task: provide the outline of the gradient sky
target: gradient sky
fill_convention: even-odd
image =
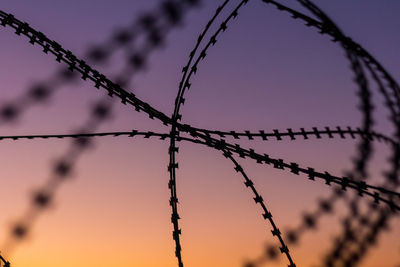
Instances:
[[[357,109],[356,87],[347,61],[338,45],[261,1],[250,0],[200,65],[182,110],[184,123],[209,129],[266,131],[331,126],[360,126],[360,115]],[[77,164],[74,179],[63,185],[52,206],[35,224],[27,241],[21,243],[13,254],[7,255],[13,267],[36,267],[177,266],[170,219],[168,180],[168,142],[151,139],[119,137],[96,138],[96,146],[84,154]],[[179,168],[177,174],[181,236],[185,266],[240,266],[247,259],[253,259],[262,253],[264,242],[275,242],[270,233],[270,228],[261,217],[261,211],[243,185],[241,176],[233,170],[233,165],[216,150],[182,142],[178,156]],[[70,1],[52,0],[1,0],[0,8],[25,21],[79,56],[91,45],[106,40],[117,27],[127,25],[142,12],[155,7],[159,1],[99,0]],[[63,154],[70,140],[0,141],[0,182],[0,246],[12,225],[27,209],[32,192],[45,182],[57,157]],[[400,79],[400,37],[398,33],[400,1],[340,0],[316,2],[344,31],[376,57],[396,80]],[[136,75],[130,89],[139,97],[167,114],[171,114],[182,69],[198,36],[218,5],[218,1],[204,0],[202,7],[188,13],[184,23],[168,35],[166,46],[151,55],[147,71]],[[303,212],[314,210],[318,199],[329,194],[330,190],[321,182],[310,182],[303,176],[296,176],[240,159],[241,163],[259,190],[279,227],[283,230],[300,224]],[[48,103],[33,107],[14,124],[0,127],[0,135],[70,133],[81,126],[89,115],[89,106],[104,94],[84,81],[62,88]],[[52,56],[43,54],[40,48],[15,35],[10,29],[0,28],[0,76],[1,86],[0,105],[23,94],[31,84],[51,76],[60,67]],[[350,167],[356,144],[353,140],[323,140],[240,143],[277,157],[340,175]],[[291,248],[297,266],[308,266],[318,263],[331,244],[332,238],[339,232],[344,206],[340,202],[335,215],[323,218],[317,230],[305,235],[300,246]],[[378,246],[362,261],[362,266],[393,266],[400,261],[399,218],[391,220],[391,232],[381,235]],[[114,109],[113,120],[104,124],[100,130],[109,131],[150,130],[168,132],[168,128],[127,106],[120,105]],[[370,171],[378,178],[386,166],[387,148],[383,145],[377,145]],[[389,134],[391,129],[380,97],[374,94],[377,110],[376,129]],[[120,50],[112,64],[97,67],[111,78],[120,69],[124,54]],[[287,266],[284,257],[273,266]],[[296,7],[294,1],[281,1]],[[229,10],[240,1],[232,1]]]

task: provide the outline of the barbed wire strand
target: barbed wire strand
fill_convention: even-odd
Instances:
[[[254,140],[255,137],[261,137],[261,141],[291,141],[300,140],[296,137],[303,137],[301,140],[310,140],[310,138],[323,139],[328,138],[328,140],[336,139],[343,140],[350,136],[352,139],[359,138],[369,138],[373,141],[382,142],[386,144],[390,144],[395,146],[399,146],[399,144],[391,138],[379,132],[374,132],[368,133],[363,131],[359,128],[348,127],[344,130],[341,129],[345,127],[336,126],[336,130],[327,127],[323,130],[312,126],[313,130],[304,130],[304,128],[300,128],[300,131],[293,131],[291,127],[286,131],[276,129],[271,132],[266,132],[262,130],[258,133],[253,133],[249,131],[240,132],[234,131],[225,132],[212,130],[202,129],[190,126],[194,131],[212,135],[217,135],[222,138],[227,136],[231,136],[237,139],[244,137],[250,140]],[[112,135],[116,136],[134,134],[136,130],[131,131],[122,131],[104,132],[92,133],[70,134],[52,134],[30,135],[6,135],[0,136],[0,141],[10,139],[15,141],[22,139],[41,139],[53,138],[84,137],[107,136]],[[266,138],[268,137],[273,137],[273,140]],[[281,137],[288,137],[291,139],[286,139]],[[138,132],[138,134],[144,133],[146,132]]]
[[[175,254],[178,260],[179,267],[183,267],[180,239],[181,230],[178,223],[179,217],[177,204],[178,204],[176,181],[176,170],[178,167],[178,163],[176,160],[176,154],[179,150],[175,143],[175,138],[180,135],[175,123],[183,117],[179,113],[180,105],[184,103],[184,99],[183,96],[185,89],[190,87],[189,79],[196,72],[199,61],[205,58],[207,50],[211,44],[211,39],[207,44],[193,64],[188,74],[189,67],[193,59],[195,54],[201,43],[205,35],[208,31],[215,20],[228,3],[230,1],[225,1],[222,5],[218,7],[213,17],[209,21],[198,38],[194,48],[190,54],[189,59],[186,65],[183,69],[183,73],[175,103],[174,111],[172,115],[171,136],[169,150],[169,161],[168,170],[170,175],[170,179],[168,185],[171,193],[170,204],[172,211],[171,219],[173,226],[173,237],[176,247]],[[224,21],[215,33],[212,38],[214,41],[219,33],[226,30],[226,25],[232,17],[236,17],[237,13],[241,6],[247,2],[247,1],[241,1],[234,10]]]
[[[279,248],[281,253],[285,255],[289,262],[289,267],[294,267],[296,266],[290,254],[289,249],[282,237],[282,235],[279,229],[276,224],[272,218],[272,214],[267,208],[264,202],[263,198],[257,191],[252,180],[248,177],[243,168],[235,159],[232,155],[232,153],[226,150],[222,149],[224,156],[232,161],[235,166],[235,170],[241,174],[244,179],[244,183],[247,188],[251,189],[255,197],[253,198],[256,204],[260,205],[264,213],[262,215],[264,220],[268,220],[273,230],[271,230],[273,236],[277,238],[279,242],[281,247]],[[249,267],[253,267],[252,263],[247,263],[246,266]]]
[[[152,35],[153,25],[159,20],[165,16],[165,12],[161,12],[158,6],[157,9],[147,12],[138,19],[133,22],[132,26],[122,27],[116,30],[104,43],[92,45],[92,47],[86,51],[83,61],[88,60],[95,65],[100,63],[103,64],[108,62],[113,53],[119,50],[118,49],[133,45],[138,38],[143,34]],[[48,101],[52,95],[60,89],[62,85],[66,85],[75,81],[76,75],[67,68],[62,68],[55,73],[47,80],[34,83],[28,91],[11,102],[9,101],[0,108],[0,123],[3,124],[13,122],[32,106],[35,104],[44,103]],[[5,26],[5,22],[3,20],[1,25]],[[30,41],[33,46],[36,41]]]

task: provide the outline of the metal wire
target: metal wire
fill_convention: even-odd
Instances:
[[[173,113],[170,117],[138,98],[126,89],[133,75],[145,66],[148,57],[154,49],[159,47],[168,31],[180,22],[188,9],[199,2],[194,0],[163,2],[160,8],[141,17],[132,28],[127,28],[117,31],[107,43],[91,48],[85,57],[95,63],[104,63],[117,49],[124,48],[130,55],[125,68],[114,82],[53,40],[8,13],[0,11],[0,25],[14,29],[16,34],[27,37],[30,43],[42,47],[44,53],[54,56],[56,60],[68,67],[46,81],[32,86],[27,93],[15,101],[0,107],[0,124],[13,121],[29,107],[46,100],[62,85],[74,80],[79,72],[82,80],[90,80],[95,88],[105,90],[109,96],[133,107],[136,111],[146,113],[151,119],[155,118],[165,125],[171,126],[169,134],[140,131],[92,133],[98,126],[109,117],[111,104],[103,98],[91,109],[91,116],[78,133],[71,134],[0,136],[0,140],[74,138],[69,150],[58,160],[47,183],[35,193],[29,210],[13,228],[11,237],[12,241],[23,239],[38,216],[51,202],[58,188],[69,176],[78,157],[92,144],[90,137],[103,136],[142,136],[146,138],[157,137],[162,140],[170,138],[168,171],[170,176],[168,185],[171,193],[169,202],[172,210],[171,221],[173,225],[172,235],[175,242],[175,252],[179,267],[183,266],[181,250],[177,192],[176,187],[176,171],[178,164],[176,157],[179,149],[175,142],[187,141],[221,151],[235,166],[235,170],[241,174],[245,181],[245,185],[253,192],[255,202],[262,206],[264,219],[268,220],[273,229],[272,234],[279,240],[281,253],[286,255],[290,267],[296,266],[287,246],[298,242],[301,234],[310,229],[314,229],[319,219],[324,215],[333,213],[335,203],[341,199],[345,201],[349,208],[349,212],[342,225],[343,230],[323,264],[327,266],[355,266],[366,254],[368,250],[393,216],[400,208],[400,194],[397,190],[399,185],[400,157],[400,87],[384,67],[360,45],[344,34],[322,10],[308,0],[297,1],[314,15],[315,19],[275,1],[269,0],[261,1],[274,6],[279,10],[288,13],[295,19],[301,20],[309,27],[317,29],[320,34],[329,36],[342,47],[349,62],[358,90],[362,118],[361,127],[342,127],[306,130],[301,127],[299,132],[289,128],[285,131],[274,130],[271,132],[246,130],[242,132],[201,129],[180,122],[182,118],[181,107],[185,102],[184,94],[191,88],[191,79],[198,70],[201,61],[205,59],[209,48],[216,44],[218,39],[249,0],[242,0],[225,19],[200,50],[206,35],[230,0],[225,0],[217,9],[199,36],[186,64],[183,68]],[[304,175],[310,180],[319,179],[332,188],[332,194],[326,198],[319,201],[316,211],[304,214],[301,226],[287,232],[285,241],[252,181],[235,158],[234,154],[295,175]],[[347,172],[346,176],[338,176],[325,171],[318,171],[311,167],[302,167],[297,163],[259,153],[228,142],[225,137],[253,140],[276,141],[318,138],[360,138],[357,148],[357,154],[353,161],[353,168]],[[367,168],[373,154],[372,140],[387,142],[391,153],[389,161],[390,169],[384,174],[385,182],[379,186],[366,182],[369,177]],[[394,126],[395,132],[392,137],[374,131],[373,114],[374,106],[371,95],[371,82],[376,84],[390,114],[390,120]],[[276,257],[276,249],[269,245],[262,255],[254,261],[248,262],[245,266],[259,266]],[[142,49],[131,48],[138,34],[147,35],[146,43]],[[366,196],[372,203],[364,214],[359,211],[360,200]],[[349,189],[357,193],[354,197],[348,198],[344,192]],[[0,255],[0,259],[5,264],[10,264]],[[372,79],[368,80],[367,72]]]

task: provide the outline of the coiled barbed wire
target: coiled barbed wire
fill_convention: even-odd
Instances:
[[[289,13],[296,19],[302,19],[309,26],[315,27],[323,34],[328,34],[343,47],[354,71],[361,101],[362,127],[355,130],[351,128],[333,130],[328,127],[323,130],[306,131],[302,128],[300,132],[293,132],[290,127],[285,133],[276,130],[272,133],[246,131],[242,133],[233,131],[223,132],[195,128],[189,125],[179,123],[182,117],[180,107],[185,101],[183,97],[185,90],[190,88],[190,78],[197,70],[199,62],[205,58],[207,49],[214,44],[219,33],[227,30],[227,23],[238,15],[238,11],[247,1],[242,1],[220,26],[192,65],[190,65],[198,48],[210,26],[228,1],[218,8],[215,15],[206,26],[189,58],[189,62],[183,69],[184,73],[180,84],[173,115],[169,117],[138,98],[134,94],[123,89],[127,82],[113,82],[55,42],[15,18],[10,14],[0,11],[0,18],[2,26],[10,26],[16,30],[16,34],[27,36],[32,44],[36,43],[43,47],[45,53],[51,52],[58,61],[67,64],[70,70],[80,72],[82,80],[90,79],[96,87],[106,89],[110,97],[115,96],[124,104],[132,105],[136,110],[146,112],[151,119],[156,118],[166,125],[171,126],[169,135],[146,132],[131,132],[130,135],[158,136],[162,139],[170,138],[169,154],[170,158],[169,168],[170,180],[168,184],[171,191],[170,204],[172,208],[173,238],[176,244],[176,255],[179,266],[183,266],[179,236],[181,232],[178,225],[179,216],[177,209],[176,178],[175,169],[179,167],[174,155],[179,151],[174,141],[187,140],[223,151],[225,156],[233,162],[236,170],[242,174],[246,181],[256,195],[255,203],[260,203],[267,215],[267,209],[263,206],[261,196],[256,192],[250,180],[232,156],[232,152],[243,158],[250,158],[259,163],[264,163],[278,169],[289,171],[295,175],[306,174],[311,181],[317,178],[324,180],[326,185],[337,184],[339,189],[335,189],[334,194],[338,199],[342,198],[342,193],[337,193],[351,188],[361,196],[367,195],[377,204],[382,202],[388,205],[378,210],[382,217],[374,224],[363,223],[371,230],[365,238],[359,238],[359,252],[355,252],[346,260],[342,254],[335,251],[333,259],[346,262],[346,264],[355,265],[365,252],[368,246],[382,228],[393,212],[400,209],[399,202],[400,193],[394,191],[397,187],[400,155],[399,148],[399,114],[400,106],[399,87],[395,81],[374,58],[367,53],[362,47],[344,35],[339,29],[322,11],[309,1],[297,0],[320,20],[320,22],[275,1],[262,0],[263,2],[275,5],[278,9]],[[251,140],[258,136],[267,141],[269,136],[281,141],[284,136],[294,141],[298,135],[307,140],[310,135],[320,139],[323,135],[333,139],[334,135],[344,138],[345,134],[362,137],[357,149],[358,153],[354,161],[354,169],[348,173],[348,177],[339,177],[323,171],[316,171],[312,168],[301,167],[296,163],[288,163],[282,159],[273,158],[266,154],[260,154],[251,149],[245,149],[237,144],[233,145],[223,139],[212,138],[213,134],[221,137],[230,136],[236,139],[244,136]],[[365,72],[365,68],[371,73],[386,101],[386,105],[391,112],[391,119],[396,128],[396,135],[392,138],[373,132],[371,95]],[[374,138],[389,143],[392,147],[391,168],[386,176],[388,182],[381,186],[372,185],[365,182],[368,177],[366,168],[372,153],[371,142]],[[69,135],[6,136],[2,139],[22,139],[75,137],[77,141],[72,153],[74,155],[89,144],[87,137],[111,135],[120,136],[126,133],[81,133]],[[171,0],[164,7],[172,22],[179,20],[181,15],[179,6]],[[19,112],[19,107],[10,105],[2,109],[1,114],[6,121],[15,118]],[[351,220],[358,219],[353,212],[343,225],[347,235],[342,243],[350,243],[354,241],[349,226]],[[34,197],[34,203],[40,207],[46,207],[51,194],[40,192]],[[148,51],[146,49],[132,56],[132,65],[141,68]],[[107,107],[98,105],[93,110],[95,121],[106,118],[108,114]],[[61,160],[55,172],[61,177],[69,172],[70,163]],[[281,235],[273,232],[282,244],[281,250],[287,257],[291,266],[295,266]],[[39,87],[28,94],[40,100],[49,93]],[[336,198],[320,202],[323,211],[331,212],[331,202],[336,202]],[[89,132],[95,128],[91,123],[87,123],[80,132]],[[356,211],[360,197],[354,197],[350,203]],[[162,37],[152,32],[151,42],[158,43]],[[305,221],[310,228],[314,225],[313,217],[305,216]],[[93,53],[95,59],[104,57],[100,49]],[[122,80],[131,73],[129,69],[121,75]],[[18,231],[14,228],[16,235],[24,235],[25,229]],[[389,85],[385,87],[379,76],[376,70]],[[180,136],[181,133],[190,134],[193,138]],[[28,216],[27,222],[31,222],[34,218]],[[268,250],[271,258],[274,250]],[[340,244],[340,249],[344,248],[346,244]],[[187,1],[191,6],[195,1]],[[275,232],[275,224],[270,220]]]
[[[355,55],[360,57],[360,58],[372,75],[374,80],[378,83],[379,89],[386,101],[385,105],[389,108],[391,114],[390,118],[397,132],[395,135],[397,141],[399,136],[399,115],[396,111],[399,107],[398,97],[399,93],[399,86],[394,80],[374,58],[357,44],[350,39],[342,35],[342,34],[333,23],[322,11],[309,1],[299,1],[303,6],[309,10],[321,20],[320,22],[312,19],[305,15],[291,9],[274,1],[265,1],[263,2],[274,4],[279,10],[289,12],[295,19],[299,18],[305,21],[307,26],[315,27],[319,29],[321,34],[328,34],[333,37],[334,42],[344,40],[343,46],[346,50],[351,49]],[[366,139],[364,143],[360,143],[359,150],[359,158],[355,160],[357,168],[350,174],[354,176],[358,172],[359,179],[364,177],[367,160],[371,152],[369,141]],[[364,117],[364,129],[371,127],[371,113],[372,107],[368,100],[370,94],[364,89],[360,95],[364,102],[362,109]],[[391,159],[393,168],[391,172],[386,175],[392,180],[398,180],[398,168],[400,158],[398,154],[396,146],[391,150],[394,154]],[[373,64],[377,71],[383,74],[383,78],[387,81],[397,104],[395,109],[393,102],[390,98],[382,82],[371,66]],[[349,218],[355,218],[357,214],[358,197],[354,199],[350,204],[353,208]],[[337,243],[338,245],[333,257],[333,261],[336,257],[341,261],[341,255],[337,252],[344,248],[343,243]],[[360,66],[353,58],[352,68],[358,75],[362,74]],[[322,203],[334,202],[340,198],[334,192],[333,195],[325,199]],[[360,76],[356,80],[359,84],[361,88],[366,88],[366,79]],[[288,235],[294,242],[297,238],[297,233],[293,231]],[[353,235],[346,234],[344,242],[351,241]],[[345,262],[348,264],[354,264],[362,257],[353,257],[356,261],[353,263]],[[364,226],[366,215],[360,218]],[[327,209],[321,209],[327,213],[331,212],[331,208]],[[331,267],[331,259],[325,264]],[[380,228],[378,227],[374,233],[377,234]],[[346,227],[346,233],[348,233],[348,227]],[[383,218],[388,218],[388,215]],[[323,214],[323,212],[316,214]],[[372,207],[370,210],[374,210]]]

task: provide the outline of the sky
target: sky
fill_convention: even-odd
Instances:
[[[343,52],[338,45],[262,1],[249,0],[200,64],[182,110],[182,122],[201,128],[229,131],[267,131],[319,127],[360,126],[361,121],[353,76]],[[77,162],[72,179],[62,184],[49,209],[45,210],[34,224],[27,239],[20,243],[12,253],[3,252],[13,267],[32,267],[177,266],[170,215],[168,180],[168,141],[138,137],[97,137],[94,144]],[[270,233],[271,227],[262,219],[261,212],[233,166],[220,152],[204,146],[182,142],[179,146],[177,180],[183,261],[186,266],[241,266],[245,260],[258,258],[266,244],[276,242]],[[95,0],[74,1],[46,0],[1,0],[0,9],[26,22],[80,57],[95,44],[105,42],[117,28],[129,25],[144,12],[154,9],[161,1]],[[54,162],[68,149],[72,141],[65,139],[0,141],[0,182],[0,247],[4,242],[14,222],[26,213],[32,195],[50,176]],[[183,23],[169,33],[162,48],[151,54],[145,71],[135,74],[129,89],[138,97],[168,115],[172,114],[182,70],[199,35],[221,1],[204,0],[202,5],[186,14]],[[400,2],[395,0],[378,1],[366,0],[316,2],[344,31],[379,60],[396,80],[400,78],[400,37],[398,33]],[[297,176],[243,159],[238,159],[259,190],[282,232],[299,224],[303,214],[316,208],[317,200],[329,195],[331,190],[322,182],[311,182],[304,176]],[[62,87],[50,100],[28,109],[16,122],[1,126],[0,135],[71,133],[81,127],[89,117],[91,105],[105,94],[86,82],[80,81]],[[26,39],[15,35],[10,28],[0,28],[0,78],[1,84],[0,107],[26,93],[32,84],[49,79],[60,67],[51,55],[45,55],[39,47],[30,45]],[[351,167],[351,158],[355,155],[357,142],[349,139],[280,141],[239,141],[243,145],[268,154],[340,176]],[[346,213],[344,202],[339,202],[334,214],[323,218],[316,229],[305,234],[299,245],[290,249],[297,266],[309,266],[319,263],[331,246],[333,238],[340,232],[341,220]],[[127,131],[131,130],[169,132],[169,128],[128,106],[116,102],[111,119],[99,127],[98,131]],[[390,221],[390,230],[380,236],[378,244],[362,262],[361,266],[393,266],[400,263],[400,223],[397,217]],[[381,172],[387,167],[388,147],[377,143],[370,169],[375,184],[382,182]],[[108,64],[96,65],[97,69],[113,79],[126,60],[126,51],[119,49]],[[376,89],[373,95],[376,108],[376,130],[390,135],[392,129]],[[286,258],[281,258],[267,266],[287,266]],[[239,2],[232,0],[222,18],[226,17]],[[306,13],[293,1],[281,1]]]

